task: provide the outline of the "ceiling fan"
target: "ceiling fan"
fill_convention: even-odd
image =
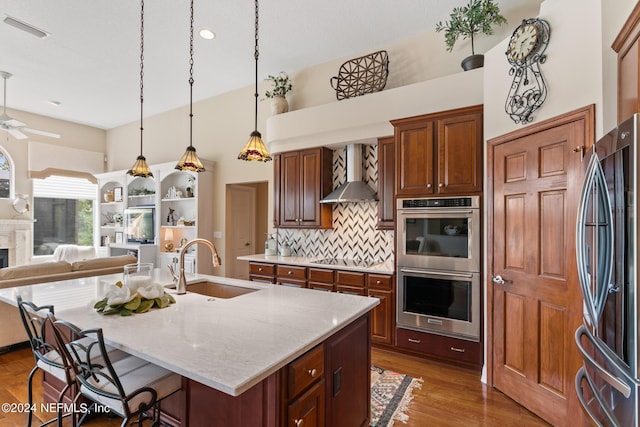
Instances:
[[[7,131],[10,135],[19,140],[25,139],[29,138],[22,132],[26,132],[53,138],[60,138],[59,134],[52,133],[29,128],[27,128],[25,124],[7,115],[6,110],[6,80],[12,76],[12,74],[5,71],[0,71],[0,77],[2,77],[4,81],[4,94],[3,111],[0,115],[0,129]]]

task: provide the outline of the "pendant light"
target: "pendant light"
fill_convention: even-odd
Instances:
[[[190,69],[189,71],[190,75],[189,79],[190,91],[190,103],[189,122],[190,126],[189,133],[189,145],[175,167],[175,169],[183,171],[200,172],[206,171],[201,161],[197,155],[196,150],[192,143],[193,135],[193,86],[194,82],[193,75],[193,35],[194,13],[193,0],[191,0],[190,5]]]
[[[140,20],[141,24],[140,29],[140,36],[141,40],[140,45],[140,154],[137,158],[136,161],[131,169],[127,171],[127,174],[132,176],[145,178],[154,177],[146,162],[146,159],[143,155],[143,87],[144,65],[143,61],[144,55],[144,0],[141,0],[141,5]]]
[[[261,134],[257,129],[258,101],[258,60],[259,56],[258,41],[258,25],[259,21],[258,8],[258,0],[255,0],[255,49],[254,53],[255,63],[255,91],[254,95],[255,99],[255,109],[254,130],[250,135],[250,139],[238,156],[238,159],[249,161],[255,160],[257,161],[266,162],[272,160],[272,158],[264,144],[261,138]]]

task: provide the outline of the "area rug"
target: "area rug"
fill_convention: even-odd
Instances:
[[[400,421],[406,423],[408,416],[406,412],[412,399],[412,392],[414,388],[421,388],[422,379],[418,379],[392,371],[383,369],[375,366],[371,366],[371,427],[392,427],[395,421]]]

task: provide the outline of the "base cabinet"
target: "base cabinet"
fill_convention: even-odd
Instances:
[[[446,359],[450,361],[459,361],[476,365],[482,365],[482,352],[483,348],[481,343],[428,333],[410,330],[401,328],[397,328],[396,335],[396,344],[398,348]]]

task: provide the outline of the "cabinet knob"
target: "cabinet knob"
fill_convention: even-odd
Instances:
[[[317,371],[314,367],[313,369],[311,369],[307,371],[308,373],[311,377],[315,377],[317,373]]]
[[[425,187],[430,188],[432,187],[432,184],[426,184],[428,185]]]
[[[441,183],[439,185],[440,188],[444,187],[444,185],[445,184]]]
[[[263,270],[262,266],[261,268],[260,266],[258,269],[259,272],[262,272]]]
[[[377,285],[381,284],[381,281],[380,280],[376,280],[376,284],[379,284]]]
[[[287,273],[288,275],[292,275],[294,273],[292,271],[288,271]]]
[[[302,426],[304,421],[303,419],[296,419],[295,422],[295,426],[298,427]]]

